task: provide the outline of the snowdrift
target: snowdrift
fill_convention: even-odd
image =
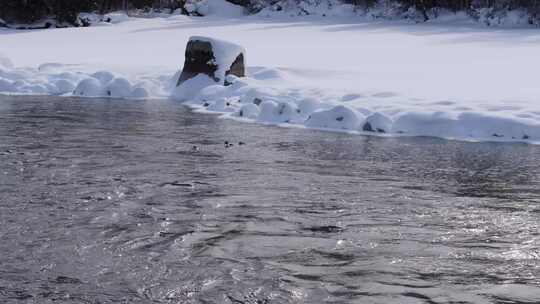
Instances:
[[[348,21],[310,18],[302,20],[271,21],[255,16],[239,20],[177,16],[169,18],[133,19],[104,27],[77,28],[19,32],[0,29],[0,74],[0,92],[6,94],[50,94],[66,96],[124,98],[168,98],[186,103],[199,111],[219,113],[224,117],[243,121],[384,136],[431,136],[463,140],[540,142],[540,91],[533,71],[540,69],[537,57],[540,47],[535,42],[540,36],[528,30],[489,31],[447,26],[442,27],[421,25],[361,23]],[[250,67],[245,78],[227,76],[225,87],[204,75],[195,77],[176,87],[179,76],[174,69],[182,65],[184,44],[193,35],[217,37],[233,41],[249,50]],[[34,47],[38,42],[41,50],[37,53]]]
[[[135,77],[130,80],[111,71],[99,71],[92,73],[77,72],[75,67],[54,63],[40,65],[37,69],[25,68],[15,68],[10,60],[3,56],[0,60],[0,93],[9,94],[30,94],[137,99],[142,98],[169,98],[183,102],[201,112],[221,113],[224,118],[230,118],[248,122],[257,122],[285,126],[292,125],[323,130],[387,136],[428,136],[471,141],[512,141],[540,143],[540,118],[521,109],[506,108],[501,104],[500,109],[456,110],[415,109],[404,107],[394,107],[388,110],[366,107],[363,100],[368,98],[349,94],[333,100],[319,99],[308,90],[286,88],[279,85],[293,82],[292,77],[286,72],[275,69],[251,69],[251,77],[241,78],[229,75],[227,79],[229,86],[217,83],[206,75],[201,74],[176,87],[177,76],[164,77],[151,81]]]

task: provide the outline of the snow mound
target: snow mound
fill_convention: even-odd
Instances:
[[[260,104],[260,113],[259,120],[267,122],[278,123],[294,123],[300,121],[297,108],[295,104],[289,101],[265,101]],[[271,104],[271,107],[267,106]]]
[[[13,92],[17,89],[16,88],[13,82],[0,78],[0,92],[7,92],[5,93]]]
[[[60,94],[65,94],[73,92],[75,90],[75,86],[72,82],[65,79],[62,79],[55,81],[54,84],[57,90],[57,93]]]
[[[38,68],[39,71],[46,72],[57,71],[65,66],[64,64],[58,63],[43,63],[45,64],[41,64]]]
[[[423,102],[420,106],[404,103],[401,96],[382,92],[368,94],[364,92],[331,95],[325,95],[319,90],[292,83],[290,72],[279,69],[259,69],[253,73],[253,77],[238,78],[230,77],[230,85],[226,86],[218,84],[206,75],[200,74],[177,87],[173,85],[178,75],[171,77],[165,75],[130,79],[106,70],[89,73],[74,71],[72,66],[47,63],[36,68],[0,68],[0,92],[11,94],[38,94],[71,95],[85,97],[138,98],[170,98],[207,112],[222,113],[223,117],[238,118],[249,121],[276,124],[300,125],[310,128],[362,133],[406,136],[429,136],[465,140],[514,141],[540,143],[540,111],[529,111],[515,103],[510,105],[502,104],[477,105],[471,108],[454,101]]]
[[[478,140],[491,141],[515,141],[535,143],[540,142],[540,113],[523,113],[523,109],[506,106],[492,107],[474,111],[450,101],[426,103],[421,107],[403,103],[401,96],[384,92],[369,94],[361,92],[348,94],[344,99],[342,94],[331,96],[322,95],[318,90],[297,87],[291,88],[284,85],[292,78],[284,70],[259,69],[252,78],[248,77],[235,80],[231,86],[218,85],[205,75],[201,75],[187,81],[173,92],[173,97],[195,108],[210,112],[222,113],[223,117],[238,118],[249,121],[273,124],[301,125],[308,128],[350,132],[361,134],[381,134],[399,136],[427,136],[474,141]],[[381,100],[385,100],[386,104],[381,106]],[[517,111],[512,115],[508,111]],[[266,78],[267,73],[272,76]]]
[[[13,68],[14,66],[13,62],[6,56],[1,53],[0,54],[0,68],[4,68],[9,69]]]
[[[140,99],[146,98],[150,96],[149,92],[143,87],[135,87],[131,93],[130,96],[131,98]]]
[[[340,105],[328,110],[322,110],[312,113],[306,122],[306,126],[314,128],[334,129],[343,130],[359,131],[361,126],[365,120],[365,118],[362,114],[355,110],[346,106]]]
[[[260,111],[258,106],[254,104],[244,104],[246,105],[242,105],[238,113],[238,116],[241,117],[251,119],[255,119],[260,115]]]
[[[104,84],[104,85],[108,83],[114,79],[114,75],[110,72],[106,71],[99,71],[92,74],[90,75],[93,77],[97,79],[102,83],[100,84]]]
[[[259,106],[260,108],[260,113],[257,119],[260,121],[267,122],[278,122],[278,104],[275,102],[270,100],[266,100],[266,101],[261,102]]]
[[[127,78],[106,70],[102,70],[95,72],[88,72],[76,71],[77,65],[67,65],[59,63],[47,63],[39,65],[37,69],[26,67],[21,68],[12,66],[8,69],[0,66],[0,92],[12,94],[68,95],[87,97],[131,98],[137,99],[151,97],[162,98],[170,96],[169,92],[166,93],[170,76],[159,76],[150,78],[146,76]]]
[[[235,109],[231,107],[231,104],[229,100],[225,98],[221,98],[217,100],[217,101],[209,103],[209,104],[207,108],[208,111],[221,112],[235,112]]]
[[[285,78],[284,77],[283,73],[281,73],[278,69],[274,69],[264,68],[260,70],[254,73],[253,73],[252,77],[258,80],[281,79]]]
[[[106,95],[115,98],[122,98],[131,96],[132,89],[132,85],[131,84],[127,79],[123,78],[115,78],[105,87]]]
[[[362,128],[362,130],[368,132],[372,132],[387,133],[391,131],[392,125],[393,123],[391,119],[383,114],[377,112],[369,115],[366,119],[366,121]]]
[[[501,140],[508,141],[517,140],[540,139],[540,124],[534,120],[522,118],[511,118],[494,115],[489,115],[479,112],[464,112],[456,115],[451,113],[443,112],[408,112],[398,116],[392,128],[392,132],[402,134],[406,134],[426,136],[442,137],[454,139],[470,139],[494,141]]]
[[[77,96],[92,97],[98,97],[103,96],[104,92],[103,87],[100,81],[94,78],[87,78],[78,83],[78,84],[73,92],[73,94]]]
[[[187,80],[183,83],[174,89],[171,95],[172,98],[179,101],[186,101],[191,100],[197,96],[203,88],[210,86],[215,85],[215,81],[206,75],[200,74]]]

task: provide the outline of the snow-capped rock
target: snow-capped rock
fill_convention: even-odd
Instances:
[[[186,49],[184,65],[183,69],[178,81],[177,85],[181,84],[187,80],[194,77],[199,74],[204,74],[218,83],[224,84],[226,76],[230,74],[239,77],[245,77],[245,49],[238,45],[229,42],[205,37],[194,36],[189,39]]]

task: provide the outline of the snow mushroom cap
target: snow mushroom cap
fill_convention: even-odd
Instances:
[[[188,79],[192,78],[198,74],[203,73],[214,79],[215,81],[223,84],[227,75],[232,74],[241,77],[245,76],[245,49],[237,44],[213,38],[198,36],[193,36],[189,39],[186,50],[184,66],[177,85],[179,85]]]

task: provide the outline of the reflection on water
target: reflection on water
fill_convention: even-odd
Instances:
[[[426,138],[381,138],[244,124],[191,112],[178,104],[159,101],[84,100],[26,97],[0,97],[0,303],[476,303],[540,303],[540,147],[521,144],[465,143]],[[226,149],[223,141],[236,144]]]

